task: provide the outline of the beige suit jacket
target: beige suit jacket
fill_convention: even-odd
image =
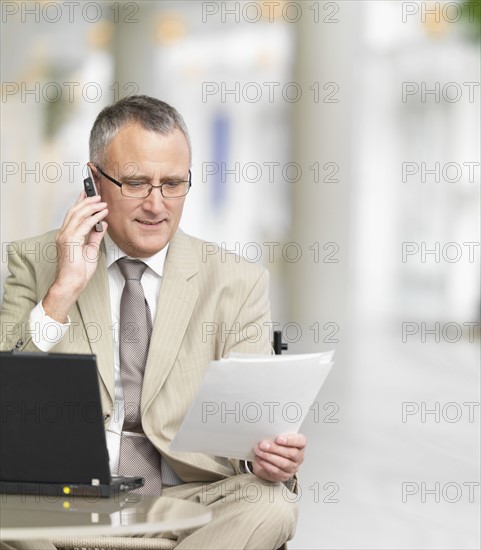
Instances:
[[[145,433],[183,481],[216,481],[241,472],[238,461],[196,453],[177,453],[169,451],[169,446],[198,388],[209,361],[227,356],[231,351],[272,354],[269,338],[270,308],[268,298],[268,271],[231,253],[221,253],[217,246],[189,236],[178,230],[171,242],[167,255],[144,379],[141,402],[142,425]],[[29,333],[28,318],[32,309],[42,300],[55,278],[56,263],[55,230],[36,238],[13,243],[8,250],[10,276],[6,280],[1,312],[2,337],[1,350],[38,351]],[[97,358],[102,405],[106,426],[113,412],[114,396],[114,372],[113,337],[107,272],[104,254],[100,254],[95,274],[69,314],[72,324],[64,337],[51,352],[96,354]]]

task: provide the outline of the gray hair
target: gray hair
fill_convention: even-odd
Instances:
[[[111,105],[104,108],[97,117],[91,130],[89,143],[90,159],[93,163],[102,164],[107,147],[123,126],[135,122],[144,128],[164,135],[168,135],[175,130],[181,130],[186,140],[191,154],[191,144],[186,125],[182,117],[175,108],[166,103],[155,98],[144,95],[133,95],[122,99]]]

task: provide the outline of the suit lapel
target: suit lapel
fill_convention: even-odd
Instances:
[[[164,268],[161,288],[158,301],[156,319],[154,324],[144,378],[142,397],[142,412],[144,413],[162,386],[173,365],[178,353],[198,297],[198,291],[188,280],[198,272],[198,266],[189,239],[182,231],[178,230],[170,244]]]
[[[84,326],[84,329],[87,333],[92,352],[96,355],[99,373],[113,403],[114,401],[114,377],[113,336],[111,316],[110,300],[107,269],[105,259],[105,250],[102,245],[102,253],[95,273],[86,288],[80,296],[77,303]]]

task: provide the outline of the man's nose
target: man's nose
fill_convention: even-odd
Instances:
[[[164,198],[161,193],[161,190],[158,186],[153,187],[149,196],[144,199],[143,205],[146,210],[153,211],[157,212],[163,209],[164,205]]]

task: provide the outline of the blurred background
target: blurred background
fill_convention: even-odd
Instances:
[[[2,2],[1,40],[1,198],[2,284],[7,274],[6,243],[57,227],[82,188],[91,125],[101,108],[128,94],[149,94],[173,104],[184,115],[193,143],[193,189],[188,197],[181,226],[185,231],[220,244],[270,269],[273,328],[282,329],[290,354],[335,349],[335,366],[301,429],[309,437],[309,450],[300,478],[300,518],[292,549],[479,548],[480,523],[480,2],[314,1],[273,1],[210,2],[181,0],[149,2]]]

